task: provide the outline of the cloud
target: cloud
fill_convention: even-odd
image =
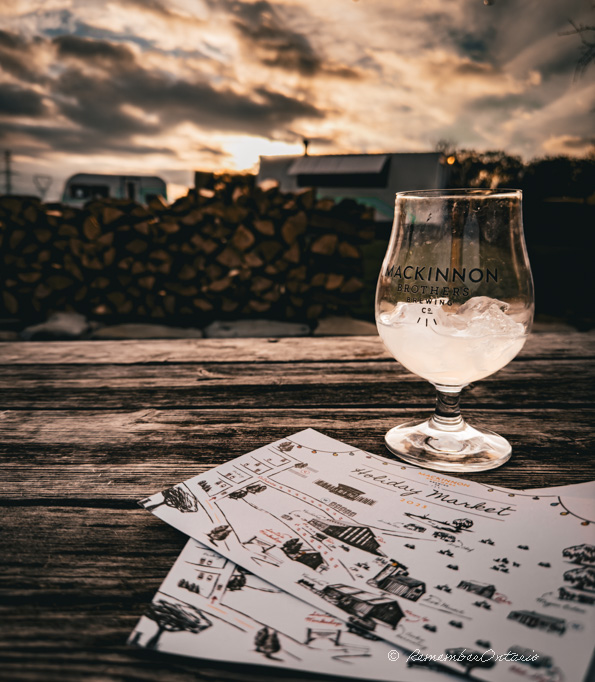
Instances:
[[[552,155],[580,154],[595,153],[595,136],[579,136],[566,134],[564,135],[549,137],[543,144],[543,148],[546,153]]]
[[[309,77],[325,74],[341,78],[354,79],[359,77],[359,73],[352,68],[333,62],[316,51],[307,36],[288,27],[284,23],[277,10],[266,0],[248,3],[241,0],[225,0],[221,4],[232,17],[232,23],[239,35],[248,54],[255,54],[260,63],[268,67],[294,72]]]
[[[166,135],[181,124],[188,123],[205,131],[249,133],[266,137],[285,130],[301,118],[321,119],[325,113],[305,100],[262,86],[243,92],[225,85],[216,86],[198,74],[193,78],[184,78],[163,70],[150,70],[139,64],[135,51],[127,45],[70,35],[36,41],[43,49],[54,49],[58,62],[45,75],[46,96],[60,116],[51,126],[21,125],[22,137],[52,145],[63,151],[83,151],[87,148],[97,149],[100,143],[107,150],[117,150],[126,153],[133,149],[135,136],[156,137]],[[4,83],[0,88],[1,113],[12,116],[40,116],[46,112],[42,94]],[[32,43],[17,35],[4,33],[0,37],[0,48],[5,45],[23,55],[23,63],[32,50]],[[139,145],[139,153],[149,153],[152,147]],[[4,135],[16,129],[3,125]]]
[[[102,77],[71,68],[61,75],[54,84],[54,93],[60,96],[59,110],[68,118],[81,126],[117,136],[139,133],[156,133],[183,122],[190,122],[202,128],[269,135],[291,124],[295,119],[303,117],[321,118],[323,113],[310,104],[263,87],[257,88],[250,94],[241,94],[229,88],[216,88],[208,82],[173,79],[166,74],[149,72],[136,64],[114,75],[107,70]],[[122,110],[126,104],[145,112],[147,118],[136,117]],[[95,65],[102,60],[86,54],[80,61],[92,61]],[[157,116],[157,122],[152,121],[152,116]]]
[[[0,30],[0,48],[7,48],[13,50],[21,50],[27,46],[27,41],[25,41],[23,37],[18,34]]]
[[[43,116],[47,111],[42,97],[38,92],[28,89],[24,89],[16,85],[8,83],[0,83],[0,115],[11,116],[38,117]]]
[[[170,156],[175,155],[175,151],[168,147],[144,145],[128,141],[124,139],[112,139],[100,136],[93,130],[78,129],[65,126],[35,125],[11,122],[0,122],[0,138],[5,144],[10,143],[12,149],[16,148],[19,154],[29,154],[38,157],[44,152],[73,154],[77,155],[106,154],[141,155],[156,154]]]
[[[281,25],[271,5],[265,0],[260,0],[254,3],[249,3],[234,0],[225,3],[233,18],[233,24],[250,49],[256,49],[258,57],[263,64],[289,70],[294,70],[306,76],[312,76],[322,69],[322,60],[315,52],[306,37]]]
[[[22,80],[30,82],[35,82],[40,80],[40,75],[36,57],[36,50],[43,41],[39,38],[30,40],[16,33],[0,30],[0,68],[10,75]]]
[[[57,49],[57,56],[60,58],[73,58],[88,62],[111,63],[109,64],[116,65],[120,68],[133,65],[135,61],[135,56],[131,49],[126,45],[114,43],[102,40],[97,40],[70,35],[63,35],[54,38],[53,43]]]
[[[525,94],[511,93],[513,94],[489,95],[478,97],[469,103],[469,108],[477,112],[498,112],[498,116],[504,116],[516,110],[530,111],[538,109],[544,105],[540,97],[530,98]]]
[[[427,151],[441,138],[454,138],[461,148],[497,148],[529,158],[555,148],[579,154],[590,144],[595,96],[588,75],[572,81],[581,46],[578,35],[560,35],[571,27],[568,20],[591,25],[587,0],[498,0],[490,7],[477,0],[359,0],[43,0],[19,0],[0,10],[3,19],[0,34],[0,116],[3,143],[48,165],[87,161],[99,170],[133,166],[135,150],[142,166],[217,169],[241,166],[246,156],[237,151],[250,147],[255,159],[270,140],[298,148],[301,137],[312,138],[311,153]],[[150,158],[153,153],[170,156],[162,160]]]

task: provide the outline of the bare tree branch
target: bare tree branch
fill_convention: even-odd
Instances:
[[[591,25],[576,24],[572,19],[569,19],[572,29],[560,32],[560,36],[578,35],[581,41],[581,53],[575,67],[574,81],[583,76],[587,68],[595,59],[595,41],[588,40],[584,34],[591,31],[595,33],[595,26]]]

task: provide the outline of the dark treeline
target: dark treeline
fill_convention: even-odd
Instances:
[[[520,188],[533,200],[540,200],[556,197],[566,197],[586,200],[595,193],[595,154],[584,158],[576,158],[564,156],[548,157],[525,163],[520,157],[509,155],[501,151],[478,152],[471,150],[459,150],[449,155],[449,161],[454,161],[450,167],[449,186],[453,188],[471,187],[486,188]]]
[[[595,225],[595,155],[585,158],[576,158],[561,156],[544,158],[525,163],[518,157],[495,151],[481,153],[463,150],[450,153],[451,166],[450,187],[515,188],[523,190],[523,215],[526,240],[535,283],[537,313],[562,319],[581,329],[592,328],[594,322],[591,304],[584,305],[590,294],[591,250]]]

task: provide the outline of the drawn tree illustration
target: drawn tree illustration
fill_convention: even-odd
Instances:
[[[299,469],[308,467],[308,463],[304,462],[297,462],[294,466],[294,468],[298,468]]]
[[[279,444],[278,449],[282,452],[284,453],[289,452],[293,449],[294,445],[294,444],[288,441],[283,443]]]
[[[565,572],[563,576],[565,581],[570,582],[577,590],[582,590],[595,591],[595,568],[586,566]]]
[[[171,603],[164,600],[160,600],[157,602],[153,602],[149,607],[145,615],[156,623],[158,627],[157,633],[151,637],[146,644],[146,648],[156,649],[159,639],[164,632],[179,632],[184,631],[198,634],[212,625],[212,623],[200,610],[192,606],[184,604]]]
[[[465,518],[459,518],[461,519],[456,519],[452,521],[452,526],[456,528],[457,531],[469,529],[473,526],[473,521],[469,519]]]
[[[215,544],[226,539],[230,535],[231,531],[231,527],[228,525],[222,525],[212,529],[208,534],[208,538]]]
[[[288,555],[297,554],[302,548],[303,543],[297,538],[294,538],[287,541],[283,544],[281,549],[284,553]]]
[[[268,628],[265,626],[256,633],[254,641],[256,651],[261,653],[261,648],[264,644],[269,634]]]
[[[281,646],[277,634],[275,630],[269,630],[266,626],[258,631],[255,637],[255,643],[256,651],[265,654],[266,658],[273,659],[273,654],[274,654],[281,650]]]
[[[204,481],[199,481],[198,484],[206,493],[209,493],[211,489],[211,485],[208,482]]]
[[[242,589],[246,584],[246,573],[238,567],[237,571],[233,574],[227,584],[227,590],[232,591],[238,591]]]
[[[245,488],[243,488],[232,492],[228,494],[228,498],[231,499],[241,499],[247,495],[249,491]]]
[[[174,486],[162,491],[163,501],[149,506],[145,506],[146,510],[151,511],[165,504],[170,507],[174,508],[183,513],[192,512],[197,512],[199,507],[197,498],[190,492],[180,487]]]
[[[250,493],[255,494],[257,494],[263,492],[267,489],[267,486],[262,484],[256,483],[254,483],[247,486],[246,486],[245,490]]]
[[[595,563],[595,546],[586,544],[565,548],[562,553],[564,558],[568,559],[572,563],[591,565]]]
[[[273,630],[267,638],[264,643],[261,649],[265,654],[266,657],[272,659],[274,654],[281,650],[281,646],[276,632]]]

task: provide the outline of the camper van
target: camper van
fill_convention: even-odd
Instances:
[[[162,179],[156,176],[135,176],[123,175],[89,174],[81,173],[71,176],[66,182],[62,199],[63,203],[73,206],[81,207],[90,200],[101,198],[108,198],[127,199],[141,203],[146,203],[154,197],[159,195],[166,199],[166,184]]]

